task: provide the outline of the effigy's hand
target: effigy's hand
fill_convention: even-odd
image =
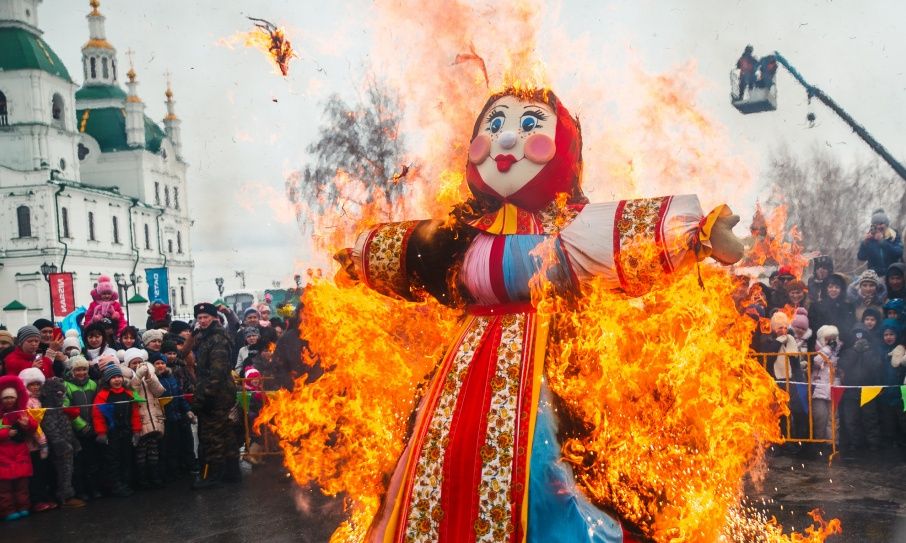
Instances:
[[[709,239],[711,246],[711,252],[710,256],[719,262],[726,265],[736,264],[744,255],[744,247],[741,239],[736,236],[732,230],[735,225],[739,223],[740,217],[736,215],[726,206],[722,206],[723,209],[711,228]]]
[[[337,285],[345,287],[352,286],[358,282],[359,278],[355,268],[352,256],[352,249],[346,248],[335,253],[334,258],[341,266],[334,278]]]

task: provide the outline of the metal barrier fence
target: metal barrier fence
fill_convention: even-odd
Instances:
[[[244,427],[244,435],[245,457],[255,463],[265,456],[282,456],[282,452],[273,433],[265,426],[258,432],[253,428],[254,419],[250,417],[251,396],[247,402],[238,401],[238,406],[242,411],[242,419]],[[250,381],[257,381],[260,389],[250,393],[260,395],[262,409],[270,399],[270,394],[274,391],[268,391],[266,383],[274,378],[261,376],[254,378],[235,378],[234,380],[242,395],[250,392],[245,389],[245,382]],[[251,446],[257,436],[261,437],[261,451],[250,452]]]
[[[769,375],[773,375],[778,385],[788,393],[790,405],[790,415],[781,418],[781,432],[784,443],[805,443],[826,444],[831,446],[831,453],[827,461],[831,463],[837,454],[837,406],[833,396],[836,365],[822,352],[796,352],[762,353],[750,353],[760,360],[761,365]],[[828,435],[824,438],[816,437],[814,399],[816,387],[826,387],[827,399],[819,399],[828,402],[828,410],[827,427],[822,429],[817,435]],[[805,406],[804,410],[808,421],[808,435],[802,435],[802,428],[799,421],[793,421],[794,417],[800,417],[804,414],[794,407],[797,401]],[[823,365],[827,367],[829,377],[827,383],[822,380],[818,383],[814,382],[815,369],[821,370]],[[794,364],[798,364],[804,373],[805,381],[793,380]],[[776,365],[778,357],[783,357],[782,365],[776,373],[782,375],[781,379],[769,368],[770,363]],[[808,399],[804,403],[800,396],[804,391]],[[820,362],[820,366],[816,368],[816,360]],[[794,426],[799,431],[794,435]],[[804,358],[805,368],[801,366]]]

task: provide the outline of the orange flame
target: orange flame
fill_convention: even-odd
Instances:
[[[257,49],[262,52],[269,58],[284,77],[288,75],[290,60],[297,56],[286,34],[285,28],[276,26],[268,21],[249,17],[255,24],[256,30],[238,33],[230,37],[220,39],[217,43],[231,48],[238,43],[242,43],[245,47]]]
[[[810,255],[804,254],[801,242],[802,238],[798,228],[794,225],[787,230],[787,210],[785,206],[781,205],[771,210],[769,215],[765,216],[760,204],[756,204],[756,209],[752,224],[753,235],[746,239],[747,247],[746,256],[740,264],[744,266],[788,266],[797,278],[801,277],[808,264]]]

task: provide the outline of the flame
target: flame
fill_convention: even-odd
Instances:
[[[744,266],[789,266],[794,276],[801,277],[808,264],[810,255],[804,253],[801,243],[802,237],[797,227],[793,225],[787,231],[787,210],[785,205],[776,206],[766,217],[760,204],[756,204],[756,210],[752,225],[752,229],[761,226],[765,228],[766,235],[757,234],[747,239],[747,246],[746,256],[740,264]]]
[[[245,32],[239,32],[230,37],[218,39],[217,44],[231,48],[240,43],[246,47],[256,49],[264,53],[285,78],[288,74],[290,60],[297,56],[286,34],[285,28],[276,26],[265,20],[248,17],[255,23],[256,30]]]

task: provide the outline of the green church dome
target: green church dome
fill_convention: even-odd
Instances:
[[[76,91],[75,96],[76,100],[83,100],[114,99],[125,100],[127,96],[126,92],[118,86],[110,85],[89,85],[83,87]]]
[[[39,36],[22,28],[12,27],[0,28],[0,71],[8,71],[34,69],[42,70],[71,82],[73,82],[63,62],[44,40]]]
[[[79,131],[93,137],[98,143],[102,152],[122,151],[131,149],[127,144],[125,120],[125,108],[105,107],[104,108],[84,109],[78,110],[76,121]],[[166,135],[163,129],[148,117],[144,115],[145,133],[145,149],[156,154],[160,149],[161,144]]]

